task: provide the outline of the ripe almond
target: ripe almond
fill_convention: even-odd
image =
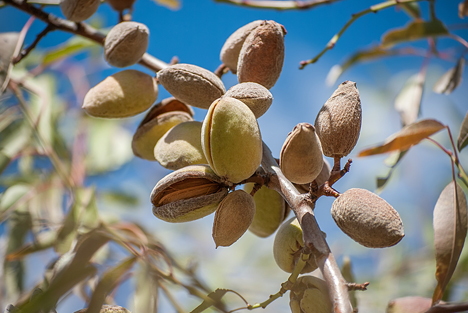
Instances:
[[[80,22],[85,20],[91,17],[98,9],[100,4],[100,0],[61,0],[60,3],[60,7],[62,12],[66,19],[75,22]]]
[[[261,116],[268,110],[271,105],[273,101],[273,97],[269,90],[259,84],[252,82],[247,82],[245,83],[241,83],[234,86],[229,89],[224,96],[233,98],[237,99],[241,101],[249,107],[252,111],[257,119]]]

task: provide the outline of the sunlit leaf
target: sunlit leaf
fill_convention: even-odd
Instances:
[[[426,298],[417,296],[409,296],[395,299],[390,301],[388,305],[386,313],[412,313],[425,312],[432,306],[432,302],[430,298]]]
[[[396,98],[394,103],[395,109],[399,112],[403,127],[404,126],[414,123],[417,119],[420,111],[420,105],[422,97],[424,85],[425,78],[425,74],[421,72],[410,77],[406,82],[403,88],[400,92]]]
[[[440,94],[449,94],[458,87],[461,82],[464,68],[465,64],[465,58],[461,57],[455,66],[442,75],[434,85],[433,87],[433,91]]]
[[[352,283],[356,282],[355,278],[353,274],[351,260],[348,256],[343,257],[343,262],[341,270],[343,277],[348,283]],[[348,293],[350,297],[350,301],[352,305],[353,308],[358,308],[358,304],[356,296],[355,291],[349,291]]]
[[[24,257],[36,252],[51,248],[56,240],[57,232],[54,230],[50,230],[41,233],[35,237],[35,241],[33,243],[29,243],[23,246],[17,250],[12,252],[6,256],[6,260],[14,260],[24,258]]]
[[[158,4],[169,8],[173,10],[177,10],[181,8],[180,0],[152,0],[154,1]]]
[[[139,201],[138,197],[133,194],[128,193],[124,191],[104,191],[106,192],[101,192],[100,195],[102,199],[107,201],[116,203],[116,204],[128,206],[133,206],[137,205]]]
[[[468,112],[467,112],[461,126],[457,142],[457,146],[459,151],[461,151],[468,143]]]
[[[157,301],[158,297],[157,286],[155,282],[155,278],[151,275],[147,275],[151,267],[147,263],[143,263],[139,268],[138,272],[135,276],[135,287],[133,299],[134,299],[134,312],[157,312]]]
[[[3,88],[11,63],[12,58],[19,38],[19,32],[6,32],[4,33],[0,33],[0,94]]]
[[[359,157],[380,154],[395,151],[403,151],[407,150],[412,146],[418,144],[422,140],[436,133],[445,128],[445,126],[436,120],[430,119],[425,119],[406,126],[398,132],[391,136],[382,144],[375,147],[362,150],[358,155]]]
[[[463,17],[468,16],[468,0],[466,0],[464,1],[459,3],[459,8],[458,6],[459,12],[458,11],[460,19],[461,18],[465,18]]]
[[[47,52],[44,56],[41,64],[45,66],[58,61],[64,58],[70,57],[78,53],[82,52],[91,48],[98,47],[98,44],[90,40],[80,36],[74,36],[59,46]]]
[[[217,289],[209,294],[208,293],[207,299],[204,300],[200,305],[190,312],[191,313],[200,313],[211,307],[221,303],[221,301],[222,297],[230,290],[224,289]]]
[[[462,189],[456,182],[452,181],[444,189],[440,195],[435,206],[433,219],[434,233],[434,240],[436,256],[436,278],[438,283],[434,292],[432,300],[435,302],[439,301],[442,297],[446,287],[452,276],[457,264],[459,257],[464,245],[468,225],[467,214],[467,204],[465,196]]]
[[[406,27],[402,28],[396,29],[391,30],[384,34],[381,41],[384,47],[389,47],[399,43],[417,40],[429,37],[433,37],[437,36],[446,35],[449,33],[445,25],[439,20],[429,21],[416,20],[409,23]]]
[[[391,177],[391,176],[397,165],[401,160],[405,154],[406,154],[407,150],[405,151],[400,151],[392,153],[385,161],[386,165],[390,167],[389,173],[384,177],[377,177],[377,193],[381,192]]]
[[[24,196],[28,193],[27,192],[31,190],[32,186],[28,184],[17,184],[8,188],[1,194],[0,199],[0,212],[4,212],[13,206],[19,200]]]
[[[363,61],[375,59],[387,56],[396,55],[400,53],[400,51],[394,50],[385,50],[379,46],[375,46],[367,50],[359,51],[355,53],[350,57],[341,65],[334,65],[330,70],[327,76],[326,80],[326,84],[330,86],[334,84],[337,80],[348,68],[357,63]]]
[[[419,19],[421,16],[421,12],[419,4],[414,2],[412,3],[399,3],[398,5],[411,17],[415,19]]]
[[[104,273],[102,278],[96,287],[94,291],[88,308],[87,313],[99,313],[107,295],[113,290],[115,286],[129,270],[130,270],[137,259],[135,255],[121,262],[118,266],[111,269]]]
[[[60,0],[28,0],[27,3],[37,4],[44,5],[58,5],[60,4]]]

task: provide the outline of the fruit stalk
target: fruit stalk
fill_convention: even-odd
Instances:
[[[267,145],[263,142],[263,151],[262,166],[271,177],[268,183],[268,187],[275,190],[283,196],[294,212],[303,230],[305,253],[312,253],[326,281],[330,291],[330,295],[333,305],[335,313],[351,313],[353,311],[348,294],[348,289],[346,283],[323,235],[315,218],[312,208],[314,204],[305,196],[300,194],[294,186],[283,174]]]

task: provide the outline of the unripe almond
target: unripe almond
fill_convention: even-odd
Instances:
[[[197,121],[190,121],[181,123],[171,128],[157,143],[154,149],[154,155],[157,161],[165,168],[175,170],[191,165],[200,164],[207,164],[208,162],[205,157],[201,145],[201,129],[202,123]]]
[[[377,195],[365,189],[353,188],[348,190],[335,199],[332,206],[331,213],[333,218],[342,231],[361,245],[372,248],[381,248],[393,246],[399,242],[404,236],[403,227],[402,222],[398,213],[391,205]]]
[[[174,64],[158,72],[157,77],[159,81],[167,91],[179,100],[185,103],[199,108],[208,109],[212,102],[222,96],[225,92],[225,88],[220,78],[212,72],[198,66],[189,64]]]
[[[292,182],[298,184],[303,184],[312,182],[318,176],[322,169],[323,165],[323,159],[322,150],[319,138],[315,132],[314,126],[308,123],[300,123],[294,127],[293,131],[289,133],[283,145],[280,156],[280,167],[284,175]]]
[[[149,42],[149,30],[147,26],[143,24],[135,22],[121,22],[112,28],[106,37],[104,45],[104,55],[107,62],[111,65],[117,67],[126,67],[134,64],[138,62],[147,50]]]
[[[323,163],[321,172],[319,174],[315,179],[315,181],[317,184],[317,186],[319,186],[326,182],[329,178],[330,177],[331,169],[329,162],[325,159],[323,159]],[[309,183],[301,184],[295,184],[295,186],[300,193],[308,193],[310,188],[310,181]]]
[[[225,65],[230,69],[232,73],[237,74],[237,66],[240,52],[243,44],[245,40],[252,31],[264,22],[263,20],[257,20],[243,26],[230,35],[224,44],[221,50],[220,54],[220,58],[224,65]]]
[[[280,268],[286,272],[292,273],[302,251],[304,246],[303,233],[299,223],[295,216],[281,225],[276,234],[273,247],[273,253],[275,261]],[[317,266],[313,258],[309,258],[301,273],[307,273],[315,270]]]
[[[62,12],[66,19],[75,22],[80,22],[85,20],[91,17],[98,9],[100,4],[100,0],[62,0],[60,3],[60,7]]]
[[[225,97],[231,97],[237,99],[241,101],[249,107],[252,111],[257,119],[265,113],[271,105],[273,100],[273,97],[269,90],[259,84],[251,82],[247,82],[238,84],[232,87],[226,92]]]
[[[264,185],[258,190],[257,190],[254,196],[255,205],[256,209],[254,218],[249,228],[251,232],[260,237],[267,237],[275,232],[284,220],[289,212],[285,201],[279,193],[274,190],[270,189]],[[250,194],[255,184],[253,183],[248,183],[244,185],[244,191]]]
[[[82,108],[91,116],[109,118],[117,118],[133,116],[147,110],[154,102],[158,95],[158,86],[154,78],[147,74],[136,70],[124,70],[108,77],[94,87],[89,90],[85,97]]]
[[[246,39],[242,47],[239,57],[237,71],[237,75],[239,83],[246,82],[255,82],[260,84],[269,89],[274,86],[281,73],[284,59],[284,36],[286,32],[283,26],[273,21],[265,21],[253,30]]]
[[[177,223],[190,221],[198,219],[208,215],[214,212],[221,201],[228,193],[228,186],[224,184],[220,178],[215,174],[209,166],[205,165],[195,165],[185,167],[169,174],[159,181],[154,188],[151,194],[151,201],[153,205],[153,214],[164,221]]]
[[[349,154],[356,144],[359,137],[361,125],[361,104],[359,94],[355,82],[347,81],[341,83],[332,95],[323,106],[316,117],[315,124],[315,128],[321,142],[324,155],[330,157],[337,157],[341,158]]]
[[[238,100],[228,97],[224,97],[217,100],[211,105],[203,122],[202,129],[202,149],[209,164],[216,174],[227,181],[234,183],[238,183],[250,177],[257,169],[261,163],[262,155],[262,139],[257,121],[253,113],[245,104]]]
[[[249,194],[242,190],[237,190],[228,194],[220,203],[216,211],[213,227],[213,238],[217,247],[220,246],[230,246],[235,242],[246,232],[253,220],[255,212],[255,203],[253,197]]]
[[[302,276],[297,279],[294,289],[290,292],[290,306],[293,313],[327,313],[332,312],[332,304],[329,295],[328,288],[325,281],[319,278],[312,276]]]

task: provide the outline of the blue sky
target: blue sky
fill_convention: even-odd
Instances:
[[[424,58],[413,56],[397,57],[358,64],[345,73],[333,87],[325,85],[325,77],[332,66],[343,61],[355,51],[378,44],[382,35],[390,28],[404,26],[412,19],[401,10],[394,8],[362,17],[347,30],[333,50],[329,51],[316,63],[299,70],[299,61],[314,57],[353,14],[363,10],[379,1],[341,1],[311,10],[279,12],[270,10],[248,9],[206,0],[184,0],[180,9],[174,11],[158,5],[150,0],[136,0],[133,20],[146,24],[150,30],[149,53],[166,62],[176,55],[182,63],[192,63],[214,71],[220,63],[219,52],[226,38],[238,28],[254,20],[271,19],[283,24],[289,33],[285,36],[286,53],[282,75],[271,91],[275,99],[271,108],[259,121],[263,138],[277,157],[288,132],[299,122],[314,123],[316,114],[340,82],[346,80],[356,81],[360,91],[363,109],[363,124],[361,136],[357,147],[350,156],[354,158],[360,149],[382,141],[400,128],[399,115],[393,108],[393,101],[408,77],[419,71]],[[138,221],[149,227],[155,227],[163,242],[175,241],[182,257],[207,258],[211,259],[200,269],[212,287],[236,286],[256,295],[254,284],[247,286],[240,282],[254,275],[264,275],[256,279],[266,281],[265,274],[276,286],[287,278],[286,274],[262,270],[256,271],[237,264],[241,262],[252,267],[259,265],[252,258],[262,259],[270,251],[273,237],[262,241],[250,234],[228,249],[215,250],[211,240],[210,218],[182,225],[172,225],[153,219],[147,199],[154,184],[168,172],[157,164],[135,158],[121,169],[105,177],[91,179],[87,182],[106,188],[114,187],[132,189],[143,200],[137,209],[123,216]],[[431,211],[440,192],[450,178],[450,164],[445,156],[427,143],[412,150],[401,164],[394,178],[381,195],[402,214],[407,235],[399,248],[389,248],[390,252],[407,253],[416,246],[428,244],[420,234],[424,223],[430,221]],[[454,61],[432,59],[428,71],[427,83],[423,99],[421,117],[438,119],[450,126],[455,137],[468,107],[467,74],[459,88],[451,96],[436,95],[431,91],[432,85],[440,75],[454,65],[455,61],[466,49],[452,39],[443,38],[437,41],[441,50],[453,47]],[[326,232],[339,261],[345,253],[359,260],[356,271],[360,277],[366,277],[369,264],[378,266],[382,250],[364,250],[338,231],[329,214],[332,199],[321,199],[316,211],[319,223]],[[336,185],[341,192],[354,186],[375,191],[375,176],[388,172],[383,164],[384,156],[354,160],[351,173]],[[19,31],[29,17],[13,8],[7,7],[0,10],[0,32]],[[458,18],[458,0],[436,1],[437,16],[448,25],[459,25],[467,22]],[[107,66],[102,56],[97,71],[86,76],[91,86],[118,70]],[[97,14],[103,27],[111,27],[117,20],[117,15],[103,2]],[[39,45],[39,49],[47,49],[69,38],[68,34],[56,31],[47,35]],[[31,42],[44,27],[43,23],[35,22],[28,35],[27,42]],[[237,83],[235,75],[227,74],[222,78],[227,88]],[[129,131],[134,131],[143,114],[126,122]],[[269,287],[261,291],[257,302],[277,289]],[[428,4],[424,1],[420,3],[424,18],[428,16]],[[468,28],[462,27],[457,34],[468,40]],[[196,120],[203,120],[205,111],[196,108]],[[279,307],[272,308],[272,312],[280,312],[288,302],[286,298]],[[46,8],[47,11],[62,16],[59,8]],[[170,95],[161,88],[158,101]],[[427,48],[427,41],[420,41],[415,46]],[[459,156],[468,165],[467,151]],[[79,300],[68,306],[79,310]],[[81,56],[85,68],[89,69],[85,56]],[[447,144],[447,139],[441,135],[440,140]],[[147,71],[137,65],[133,67]]]

